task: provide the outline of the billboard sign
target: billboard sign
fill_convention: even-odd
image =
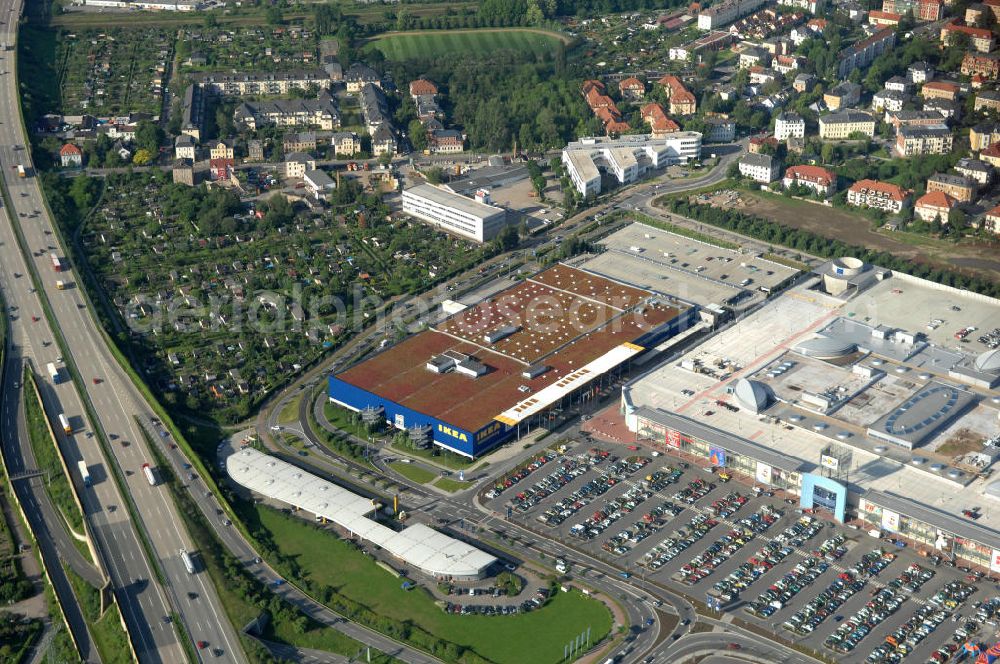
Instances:
[[[755,477],[756,481],[770,486],[772,479],[772,467],[769,465],[759,461],[757,461]]]
[[[839,469],[839,459],[828,455],[821,455],[821,461],[820,465],[825,468],[835,471]]]
[[[401,429],[405,429],[405,416],[401,413],[397,413],[394,418],[394,424],[396,428]]]
[[[726,468],[726,452],[724,449],[716,447],[711,447],[709,451],[709,461],[712,466]]]
[[[692,442],[690,437],[676,430],[667,428],[665,431],[665,444],[676,449],[680,449],[682,447],[682,443],[686,443],[690,444]]]
[[[892,532],[899,532],[899,514],[883,508],[881,520],[882,529]]]

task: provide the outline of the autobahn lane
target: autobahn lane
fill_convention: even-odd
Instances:
[[[168,596],[194,639],[207,641],[221,650],[220,661],[245,661],[237,636],[227,621],[218,597],[202,575],[188,576],[177,553],[181,547],[191,548],[172,503],[163,496],[164,489],[148,486],[138,469],[150,460],[132,415],[149,412],[134,386],[115,361],[77,289],[57,290],[55,278],[71,279],[69,274],[53,275],[48,253],[52,251],[64,257],[31,167],[19,117],[13,50],[2,52],[4,102],[0,109],[0,165],[11,199],[10,215],[20,221],[27,246],[60,330],[67,339],[68,351],[85,381],[102,374],[101,384],[87,383],[87,392],[103,430],[131,443],[128,447],[116,444],[114,461],[131,474],[126,482],[168,581],[166,590],[159,586],[96,440],[74,435],[65,447],[70,468],[81,458],[90,466],[95,486],[82,492],[85,509],[91,519],[98,547],[102,551],[131,636],[142,661],[174,663],[188,659],[173,628],[165,619],[172,611]],[[42,311],[40,296],[28,287],[28,271],[9,223],[0,232],[0,261],[8,270],[26,275],[14,280],[22,285],[10,299],[24,314],[19,320],[22,327],[30,326],[30,338],[41,343],[25,343],[24,350],[42,368],[60,353]],[[67,412],[77,429],[88,428],[83,405],[71,382],[50,386],[43,381],[48,413]],[[0,13],[7,15],[5,43],[13,45],[19,4],[11,0],[0,1]],[[199,602],[180,601],[179,594],[190,588],[199,592]],[[30,168],[28,178],[14,177],[18,163]]]

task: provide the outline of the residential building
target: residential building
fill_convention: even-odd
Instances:
[[[781,165],[778,159],[770,155],[760,154],[747,154],[740,158],[738,165],[739,171],[741,175],[759,183],[768,184],[779,178]]]
[[[967,76],[973,76],[978,75],[989,80],[997,80],[1000,76],[1000,54],[996,53],[981,53],[970,51],[965,54],[961,63],[960,70],[961,74]]]
[[[914,212],[916,217],[928,223],[932,223],[936,220],[945,225],[948,221],[950,211],[957,206],[957,200],[943,192],[936,191],[925,194],[918,199],[914,207]]]
[[[944,118],[941,114],[935,111],[913,110],[903,110],[894,112],[886,112],[885,117],[885,122],[891,126],[897,131],[903,126],[936,125],[941,124]]]
[[[993,142],[987,147],[979,151],[979,159],[989,164],[995,168],[1000,168],[1000,138],[995,133],[992,138]]]
[[[59,153],[60,155],[61,165],[63,168],[82,167],[83,154],[79,147],[71,143],[66,143],[61,148]]]
[[[869,137],[873,137],[875,130],[875,117],[862,111],[843,111],[819,117],[819,135],[822,140],[840,140],[849,138],[856,134],[860,134]]]
[[[264,153],[263,144],[260,140],[253,139],[248,141],[247,146],[247,161],[260,162],[264,161],[265,157]]]
[[[905,104],[910,98],[908,94],[894,90],[883,89],[873,95],[872,104],[872,110],[876,112],[881,112],[886,111],[893,112],[897,112],[902,110]]]
[[[868,20],[869,24],[882,27],[897,27],[902,19],[902,15],[890,12],[875,10],[871,10],[868,14]]]
[[[434,83],[424,78],[420,78],[409,83],[409,91],[411,98],[415,100],[421,96],[436,96],[438,93],[438,88]]]
[[[313,196],[319,200],[325,201],[327,197],[327,193],[335,188],[335,183],[325,171],[314,169],[308,169],[303,174],[303,180],[307,189]]]
[[[779,142],[774,136],[768,135],[763,135],[759,136],[755,136],[750,138],[748,145],[748,152],[751,154],[761,154],[765,152],[765,148],[769,148],[770,151],[776,151],[779,146]]]
[[[647,104],[642,107],[641,112],[644,121],[649,125],[651,134],[655,138],[660,138],[666,135],[680,130],[680,126],[666,115],[666,112],[660,104],[655,102]]]
[[[204,92],[201,85],[190,84],[186,87],[182,101],[181,107],[182,111],[181,128],[181,133],[189,135],[197,141],[200,140],[200,133],[203,121],[204,107]]]
[[[979,28],[962,25],[953,20],[942,26],[940,33],[940,39],[943,45],[950,45],[956,34],[965,34],[968,38],[970,44],[974,50],[984,53],[989,53],[995,48],[995,39],[991,30],[984,28]]]
[[[986,17],[988,16],[992,17],[990,10],[984,4],[976,2],[966,7],[964,19],[964,24],[972,26],[981,27],[985,25]]]
[[[958,173],[976,182],[978,186],[983,187],[988,186],[992,180],[992,176],[993,170],[992,166],[979,159],[966,157],[959,160],[954,167]]]
[[[174,146],[175,154],[175,159],[188,159],[192,161],[196,161],[196,144],[194,138],[187,134],[181,134],[176,137]]]
[[[778,0],[778,5],[800,9],[816,15],[821,14],[824,10],[826,5],[825,0]]]
[[[773,69],[781,74],[786,76],[793,72],[803,68],[806,59],[801,56],[785,55],[779,55],[774,58],[773,65]]]
[[[190,159],[179,159],[174,162],[172,169],[172,182],[178,184],[183,184],[189,186],[194,186],[195,182],[193,163]]]
[[[669,102],[669,114],[676,116],[683,116],[695,114],[697,107],[697,102],[695,97],[683,84],[675,75],[666,75],[657,81],[664,89],[667,98]]]
[[[363,86],[360,90],[359,102],[362,111],[362,115],[369,133],[373,132],[375,128],[383,124],[391,124],[388,109],[388,105],[384,94],[381,88],[369,83]]]
[[[953,100],[957,100],[960,90],[960,86],[954,83],[939,81],[933,81],[925,83],[921,87],[920,94],[925,99],[930,99],[935,98]]]
[[[328,92],[323,91],[316,100],[302,99],[247,101],[240,104],[234,111],[234,122],[251,130],[255,130],[265,126],[296,127],[315,127],[322,130],[330,130],[340,126],[341,119],[332,97]]]
[[[377,72],[367,65],[359,62],[354,62],[343,75],[343,79],[346,85],[346,89],[348,93],[359,93],[366,85],[370,85],[381,88],[381,80]]]
[[[983,150],[1000,141],[1000,125],[994,122],[983,122],[971,127],[969,135],[970,147],[971,151],[978,151]]]
[[[287,134],[283,137],[283,150],[285,153],[298,152],[314,152],[317,148],[317,136],[315,132],[299,132]]]
[[[505,209],[491,205],[488,192],[479,193],[476,200],[452,192],[444,188],[428,184],[421,184],[402,191],[402,208],[403,212],[448,232],[481,243],[488,242],[496,237],[507,224],[507,215]]]
[[[1000,21],[1000,0],[983,0],[982,4],[988,8],[992,13],[994,22]]]
[[[926,99],[922,106],[924,111],[939,113],[945,119],[953,119],[958,120],[961,114],[962,106],[958,100],[953,100],[938,98]]]
[[[602,169],[621,184],[634,182],[651,170],[661,169],[673,164],[683,164],[700,158],[702,138],[701,133],[678,131],[657,139],[651,135],[627,135],[616,138],[586,137],[567,145],[562,152],[562,161],[575,188],[584,197],[598,194],[602,191],[601,176]]]
[[[749,84],[762,86],[781,79],[781,75],[776,70],[758,66],[749,67],[750,74],[749,79]]]
[[[882,7],[883,11],[904,15],[911,13],[917,21],[931,22],[940,20],[942,13],[942,0],[883,0]]]
[[[795,76],[792,86],[794,91],[801,93],[811,90],[816,83],[817,79],[815,75],[806,73],[802,73]]]
[[[845,48],[837,56],[838,77],[845,80],[853,70],[865,68],[876,58],[889,50],[895,45],[896,37],[894,29],[886,28],[877,32],[870,37],[852,46]]]
[[[417,117],[423,121],[445,115],[437,101],[436,97],[432,95],[419,95],[414,100]]]
[[[784,187],[788,188],[794,185],[800,185],[811,189],[822,196],[828,197],[835,193],[837,180],[836,176],[833,172],[821,167],[809,165],[798,165],[787,168],[783,180]]]
[[[991,111],[1000,111],[1000,92],[993,90],[985,90],[976,94],[974,102],[974,111],[984,110]]]
[[[823,95],[824,103],[830,111],[835,111],[850,107],[858,104],[860,100],[861,86],[857,84],[845,81],[835,86],[826,92]]]
[[[287,155],[285,159],[285,176],[288,178],[302,178],[307,170],[315,170],[316,166],[315,160],[310,156],[301,152],[296,152]]]
[[[884,211],[894,214],[898,213],[909,204],[909,192],[894,184],[868,179],[864,179],[854,183],[848,190],[847,195],[848,204],[859,207],[867,207]]]
[[[672,61],[688,61],[691,59],[692,51],[687,45],[671,46],[668,52],[668,59]]]
[[[390,125],[382,124],[375,128],[371,135],[372,154],[376,156],[380,156],[384,154],[395,155],[398,149],[398,143],[395,134]]]
[[[771,55],[762,49],[755,47],[748,47],[739,54],[738,66],[740,69],[758,66],[766,66],[770,63]]]
[[[793,112],[783,112],[777,116],[775,121],[774,134],[775,139],[782,141],[786,140],[790,137],[800,138],[804,138],[805,134],[805,121],[801,116]]]
[[[428,147],[431,152],[437,154],[449,154],[464,152],[464,136],[460,131],[452,129],[438,129],[428,134]]]
[[[706,9],[701,10],[698,15],[698,29],[706,31],[717,29],[752,13],[766,4],[766,0],[724,0]]]
[[[230,140],[220,140],[210,146],[210,159],[227,159],[231,160],[235,158],[234,151],[234,143]]]
[[[968,203],[974,200],[977,188],[976,182],[970,178],[963,175],[943,173],[936,173],[927,179],[926,192],[942,191],[961,203]]]
[[[934,67],[928,63],[923,61],[919,61],[911,64],[907,69],[907,79],[912,83],[916,85],[926,83],[934,78],[935,72]]]
[[[718,117],[705,117],[704,121],[706,128],[704,139],[705,142],[720,143],[727,143],[735,140],[736,134],[736,123],[733,119]]]
[[[213,181],[226,181],[230,180],[235,168],[235,159],[227,157],[210,158],[209,167],[210,179]]]
[[[985,230],[996,235],[1000,235],[1000,206],[997,206],[986,212],[982,221],[982,225]]]
[[[195,73],[190,75],[195,85],[200,87],[205,93],[221,96],[232,97],[275,95],[285,95],[294,90],[308,90],[313,87],[324,90],[329,84],[328,74],[321,68],[311,70],[294,70],[282,72],[238,73],[209,72],[205,73]]]
[[[911,84],[909,80],[902,76],[896,76],[889,78],[884,84],[884,89],[905,93],[911,92]]]
[[[353,156],[361,152],[362,146],[359,138],[354,132],[338,132],[331,135],[330,139],[330,143],[334,150],[335,155],[340,156]]]
[[[645,83],[634,77],[630,77],[623,80],[619,83],[619,89],[623,98],[635,101],[642,99],[645,95]]]
[[[951,131],[943,122],[935,125],[919,125],[903,126],[897,131],[895,149],[896,154],[901,157],[907,157],[930,154],[946,154],[951,152],[953,145],[953,136]]]

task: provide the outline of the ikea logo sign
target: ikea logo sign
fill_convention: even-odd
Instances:
[[[496,432],[502,427],[502,424],[495,422],[477,433],[476,438],[477,441],[483,440]]]
[[[437,428],[439,432],[463,442],[468,442],[468,436],[463,432],[441,424],[438,424]]]

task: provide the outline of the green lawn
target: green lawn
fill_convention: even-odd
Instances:
[[[436,476],[434,473],[424,468],[411,463],[393,462],[390,465],[394,471],[415,482],[423,484],[432,481]]]
[[[428,58],[451,54],[463,54],[494,53],[498,51],[512,51],[539,54],[554,52],[561,40],[557,34],[545,31],[513,28],[509,29],[454,31],[438,31],[380,35],[372,40],[365,48],[380,50],[388,60],[398,61]]]
[[[465,482],[448,478],[441,478],[433,484],[435,486],[449,492],[455,492],[466,489],[472,486],[473,482]]]
[[[515,616],[466,616],[446,614],[435,605],[428,594],[401,590],[398,580],[376,565],[375,561],[333,535],[310,524],[267,507],[246,505],[247,519],[259,519],[259,523],[247,523],[251,533],[261,527],[266,530],[283,555],[294,559],[314,584],[334,587],[342,594],[364,604],[377,614],[401,621],[411,621],[439,638],[471,648],[480,655],[498,664],[548,664],[562,661],[564,645],[589,626],[593,643],[610,633],[612,615],[603,604],[577,592],[559,593],[542,609]]]
[[[298,421],[298,416],[300,404],[303,397],[301,393],[299,395],[289,401],[281,410],[278,415],[277,420],[279,424],[292,424]]]
[[[476,461],[452,452],[435,447],[428,449],[415,449],[401,446],[395,443],[391,443],[390,448],[414,457],[422,458],[437,464],[453,470],[464,470],[478,462]]]

